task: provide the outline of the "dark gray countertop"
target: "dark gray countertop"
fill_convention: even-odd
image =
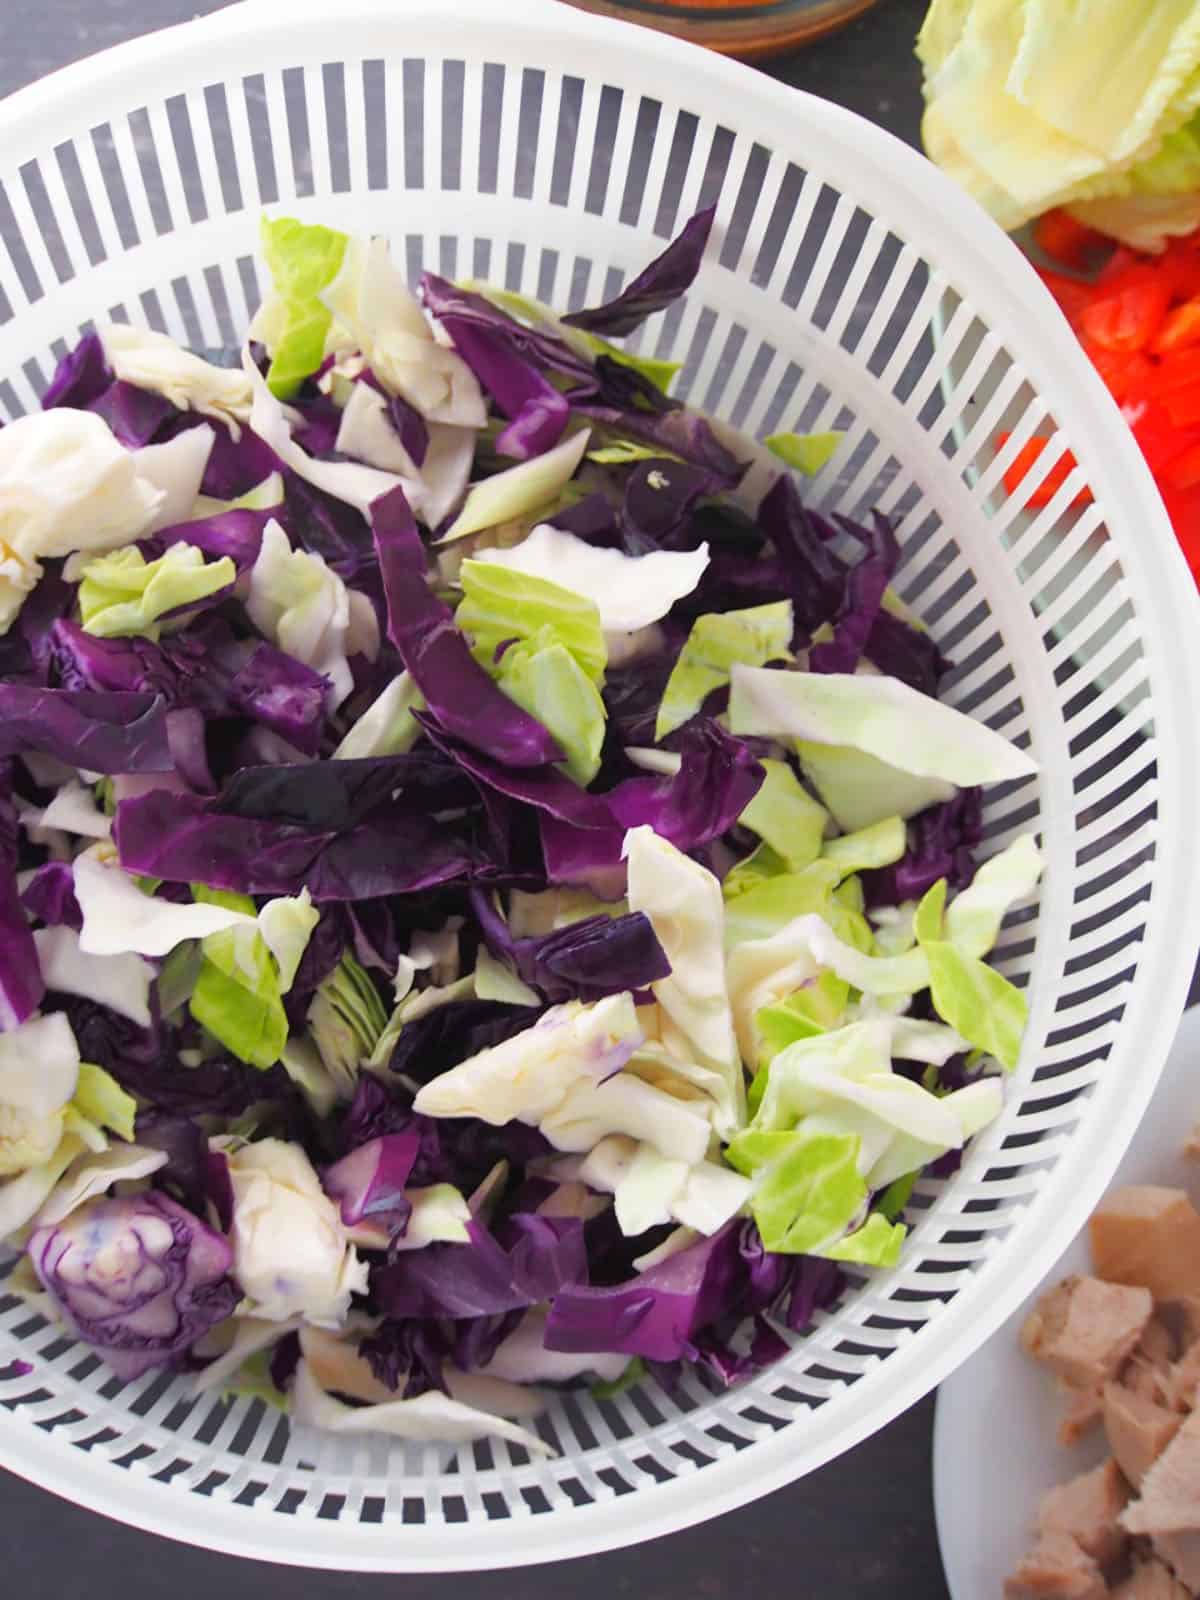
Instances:
[[[827,1468],[735,1514],[670,1538],[569,1565],[469,1577],[374,1578],[303,1572],[228,1559],[146,1536],[69,1505],[0,1472],[0,1507],[4,1568],[0,1591],[34,1600],[86,1590],[100,1600],[244,1600],[277,1594],[295,1600],[395,1594],[399,1581],[408,1600],[448,1600],[469,1584],[473,1600],[538,1600],[576,1586],[588,1600],[723,1600],[750,1583],[762,1596],[839,1596],[851,1600],[944,1600],[946,1593],[935,1537],[931,1499],[930,1444],[933,1404],[930,1399]],[[840,34],[773,65],[773,75],[804,90],[828,96],[915,143],[921,104],[912,44],[926,0],[881,0],[875,10]],[[0,96],[64,64],[138,34],[219,9],[224,0],[0,0]]]

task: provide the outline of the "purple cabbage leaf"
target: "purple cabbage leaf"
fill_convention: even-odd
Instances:
[[[665,309],[687,291],[698,273],[712,227],[716,209],[714,204],[696,213],[671,243],[612,300],[602,305],[566,315],[562,320],[568,325],[605,337],[623,337],[633,332],[650,316]]]
[[[197,883],[244,894],[292,895],[307,887],[315,901],[351,901],[415,892],[466,877],[477,863],[476,851],[431,819],[414,816],[387,816],[362,822],[344,832],[228,814],[220,809],[221,795],[212,801],[156,790],[118,803],[113,836],[125,869],[177,883]]]
[[[17,882],[18,838],[18,820],[11,789],[9,762],[0,762],[0,1032],[13,1030],[33,1015],[41,1003],[45,989],[35,943]]]
[[[145,693],[50,689],[22,684],[0,683],[0,758],[33,751],[52,756],[69,765],[102,774],[169,772],[175,767],[169,743],[165,701],[159,696]]]
[[[386,1316],[397,1318],[424,1317],[474,1318],[513,1311],[550,1299],[566,1286],[587,1282],[587,1262],[583,1226],[579,1219],[514,1213],[490,1231],[477,1221],[468,1224],[468,1244],[437,1244],[401,1254],[395,1261],[372,1269],[371,1292]]]
[[[231,1314],[241,1295],[230,1274],[233,1253],[228,1241],[164,1193],[149,1189],[133,1196],[92,1198],[58,1223],[37,1228],[28,1243],[28,1254],[37,1276],[66,1323],[103,1358],[118,1376],[128,1381],[153,1368],[176,1365],[198,1338]]]
[[[552,1303],[545,1333],[545,1348],[575,1353],[618,1352],[660,1363],[700,1360],[705,1332],[722,1344],[745,1317],[770,1310],[797,1332],[809,1324],[816,1310],[834,1300],[843,1280],[831,1263],[821,1263],[813,1275],[806,1258],[781,1256],[765,1251],[753,1222],[734,1218],[715,1234],[669,1256],[632,1279],[606,1286],[573,1285],[562,1289]],[[717,1345],[708,1343],[710,1356]]]
[[[507,767],[536,767],[562,759],[562,752],[547,729],[505,695],[472,656],[465,636],[456,628],[450,608],[435,596],[427,580],[427,556],[402,488],[396,488],[373,503],[371,508],[373,532],[387,601],[388,632],[439,725],[449,734],[479,749],[486,757]]]
[[[349,1228],[368,1219],[385,1227],[394,1235],[402,1235],[413,1207],[403,1192],[420,1151],[420,1136],[410,1131],[385,1134],[367,1141],[324,1170],[322,1180],[324,1190],[338,1203],[342,1222]]]
[[[952,889],[967,889],[975,876],[974,850],[981,844],[983,835],[982,798],[978,788],[960,790],[952,799],[919,813],[907,823],[907,848],[903,857],[891,866],[864,871],[860,874],[867,906],[892,906],[919,899],[940,879],[945,878]]]
[[[639,990],[670,974],[670,964],[648,918],[641,911],[613,918],[600,913],[539,937],[515,938],[487,892],[476,885],[470,892],[472,906],[491,954],[514,965],[519,975],[553,1004],[572,999],[590,1001],[627,990]]]

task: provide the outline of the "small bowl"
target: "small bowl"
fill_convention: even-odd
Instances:
[[[741,60],[761,60],[824,37],[870,9],[877,0],[657,0],[567,0],[581,10],[632,22],[680,37]]]

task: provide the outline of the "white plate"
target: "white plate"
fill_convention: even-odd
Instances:
[[[999,1600],[1004,1580],[1029,1546],[1038,1500],[1045,1489],[1098,1463],[1105,1452],[1099,1431],[1069,1450],[1056,1443],[1056,1423],[1061,1409],[1053,1378],[1023,1355],[1018,1340],[1020,1324],[1045,1283],[939,1391],[934,1436],[934,1496],[937,1527],[948,1587],[954,1600]],[[1114,1183],[1147,1182],[1182,1186],[1200,1195],[1200,1166],[1182,1156],[1182,1144],[1200,1115],[1200,1006],[1186,1012],[1157,1092],[1118,1170]],[[1086,1234],[1078,1235],[1046,1281],[1090,1268]]]

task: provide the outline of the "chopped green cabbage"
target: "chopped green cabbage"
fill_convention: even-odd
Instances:
[[[425,709],[424,697],[409,673],[403,670],[382,690],[370,707],[358,717],[333,753],[332,759],[344,760],[405,754],[418,742],[422,731],[413,712]]]
[[[144,636],[156,641],[160,634],[159,620],[167,613],[202,600],[233,583],[237,575],[235,564],[228,556],[207,562],[201,550],[185,543],[170,546],[162,556],[148,563],[137,546],[129,546],[89,560],[82,570],[78,596],[83,630],[98,637]]]
[[[290,986],[318,916],[306,892],[296,899],[283,898],[270,902],[257,917],[253,899],[193,884],[193,897],[198,903],[213,905],[257,920],[207,935],[200,943],[203,957],[188,1004],[193,1017],[240,1060],[265,1071],[280,1059],[288,1040],[288,1021],[281,999]]]
[[[791,602],[783,601],[741,610],[701,615],[694,623],[665,688],[656,721],[655,740],[660,741],[698,712],[709,694],[730,684],[730,671],[736,662],[759,668],[772,661],[788,659],[794,626]]]
[[[1038,769],[1030,757],[983,723],[910,687],[898,679],[875,674],[829,674],[783,671],[737,664],[731,669],[730,728],[736,734],[791,738],[858,750],[901,771],[965,788],[1033,775]]]
[[[994,1057],[1010,1071],[1017,1065],[1029,1008],[1022,991],[991,966],[954,943],[943,933],[943,909],[947,887],[943,879],[926,893],[914,920],[919,950],[928,963],[930,993],[937,1015],[972,1045]]]
[[[1082,0],[1070,5],[1054,0],[934,0],[917,43],[925,80],[924,140],[928,154],[980,201],[1003,227],[1012,229],[1054,206],[1068,205],[1092,225],[1143,248],[1160,249],[1167,234],[1181,230],[1182,210],[1162,198],[1187,194],[1200,186],[1200,156],[1194,120],[1200,104],[1200,12],[1191,0]]]
[[[822,852],[822,844],[829,821],[829,813],[807,793],[788,763],[767,758],[762,763],[766,775],[762,784],[739,818],[739,822],[756,834],[790,870],[798,871],[810,865]]]
[[[317,370],[324,356],[325,340],[334,319],[319,295],[339,275],[348,243],[348,235],[320,225],[307,225],[291,218],[270,219],[264,216],[261,225],[261,249],[273,280],[272,325],[268,342],[272,359],[266,380],[272,394],[282,401],[292,397],[304,379]]]
[[[585,429],[566,438],[550,450],[489,477],[471,487],[456,520],[437,542],[443,545],[495,526],[528,516],[549,507],[573,477],[588,447],[590,432]]]
[[[802,772],[842,829],[853,835],[895,815],[907,819],[930,807],[952,799],[956,791],[955,785],[939,778],[919,777],[903,771],[858,749],[797,739],[795,746]]]
[[[779,433],[766,437],[764,443],[770,451],[786,464],[808,476],[814,476],[824,468],[836,452],[844,436],[839,430],[805,434]]]
[[[307,1017],[312,1036],[323,1063],[338,1089],[347,1099],[352,1097],[355,1083],[362,1063],[372,1056],[388,1024],[386,1009],[370,976],[348,952],[344,952],[337,966],[318,988]]]
[[[137,1104],[133,1097],[126,1092],[106,1070],[92,1063],[80,1062],[78,1083],[70,1106],[96,1128],[110,1130],[127,1142],[133,1142]]]
[[[902,817],[896,815],[884,819],[863,829],[828,840],[822,852],[825,859],[833,862],[846,874],[885,867],[900,860],[907,847],[906,831]]]
[[[547,628],[542,633],[551,636],[543,646],[531,640],[508,648],[493,675],[507,696],[538,720],[556,738],[566,757],[560,769],[584,788],[597,776],[605,734],[606,709],[598,688],[568,648],[554,637],[554,630]]]
[[[608,652],[596,604],[579,593],[542,578],[488,561],[470,559],[462,563],[460,578],[464,597],[456,612],[456,623],[470,639],[475,657],[490,672],[504,662],[495,660],[501,647],[515,640],[536,641],[540,646],[550,641],[546,632],[567,649],[593,684],[602,685]]]

